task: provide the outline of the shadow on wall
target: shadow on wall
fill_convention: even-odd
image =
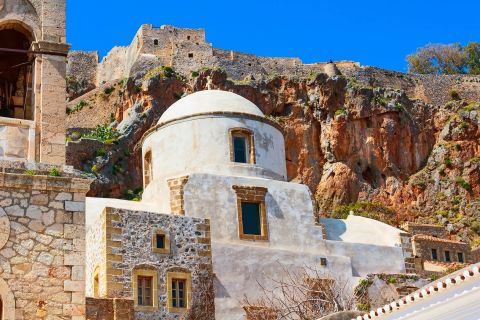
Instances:
[[[346,224],[344,220],[328,218],[323,218],[325,219],[321,219],[321,224],[325,225],[327,240],[341,241],[345,241],[341,238],[342,235],[346,233],[347,229]]]

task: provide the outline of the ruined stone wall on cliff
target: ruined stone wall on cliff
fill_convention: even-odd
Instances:
[[[67,88],[70,98],[75,98],[95,88],[96,87],[96,83],[98,67],[98,52],[94,51],[90,52],[82,51],[70,51],[67,60]]]
[[[466,75],[419,75],[409,74],[373,67],[351,68],[345,68],[339,67],[344,75],[370,87],[383,87],[402,90],[412,99],[417,99],[436,107],[441,106],[452,100],[452,91],[456,91],[460,98],[469,102],[480,101],[480,76]]]

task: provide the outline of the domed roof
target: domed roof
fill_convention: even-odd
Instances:
[[[200,91],[189,95],[181,99],[169,107],[160,118],[159,124],[168,122],[173,120],[206,113],[216,113],[220,112],[233,113],[240,113],[263,117],[265,116],[260,109],[254,104],[241,96],[231,92],[218,90],[207,90],[205,91]]]

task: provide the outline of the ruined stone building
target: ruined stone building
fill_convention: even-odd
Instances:
[[[411,237],[413,255],[416,260],[416,272],[421,273],[422,271],[431,272],[443,272],[450,269],[454,269],[459,265],[464,265],[476,262],[479,262],[472,252],[468,244],[448,237],[445,227],[432,225],[411,223],[406,223],[403,227]]]
[[[327,63],[304,64],[299,58],[279,58],[261,57],[251,54],[214,48],[212,44],[207,42],[204,29],[195,29],[181,28],[165,25],[157,28],[151,25],[142,25],[129,46],[114,48],[98,63],[98,54],[94,52],[74,51],[69,54],[69,74],[75,75],[78,82],[100,85],[106,82],[126,78],[134,71],[144,68],[153,68],[157,66],[172,66],[179,74],[188,75],[203,68],[223,68],[233,80],[241,80],[247,77],[260,77],[266,74],[272,75],[283,74],[305,77],[313,73],[329,71],[325,69]],[[336,61],[338,68],[358,68],[360,64],[350,61]]]

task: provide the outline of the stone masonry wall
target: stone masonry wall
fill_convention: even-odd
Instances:
[[[446,232],[445,227],[441,226],[422,224],[411,223],[407,223],[402,227],[413,236],[414,235],[420,234],[434,236],[439,238],[443,238],[446,237]]]
[[[67,72],[67,86],[69,98],[72,100],[81,95],[95,88],[96,86],[97,71],[98,65],[98,52],[94,51],[90,52],[80,51],[71,51],[68,53]]]
[[[87,312],[86,316],[86,320],[134,320],[133,304],[133,300],[117,299],[86,298],[86,308]]]
[[[415,255],[422,258],[424,260],[432,260],[431,253],[432,248],[437,250],[438,261],[446,262],[445,256],[445,252],[447,249],[450,253],[451,262],[458,262],[458,258],[457,253],[463,253],[465,263],[469,263],[472,261],[470,247],[465,243],[440,239],[437,239],[433,237],[425,238],[418,238],[418,236],[414,236],[412,239],[413,245],[413,250]]]
[[[3,301],[4,319],[42,319],[84,319],[85,309],[84,291],[85,283],[84,257],[85,245],[84,226],[85,222],[84,205],[85,193],[89,190],[90,180],[68,176],[55,177],[1,172],[0,177],[0,224],[1,228],[0,243],[0,294]]]
[[[242,80],[248,76],[259,77],[266,77],[280,74],[299,77],[306,77],[313,73],[324,72],[325,63],[305,64],[298,58],[279,58],[261,57],[251,54],[213,48],[212,44],[206,41],[205,31],[201,29],[178,28],[171,26],[164,26],[157,28],[150,25],[142,25],[128,47],[114,47],[98,66],[97,85],[129,76],[136,63],[144,64],[148,62],[148,67],[152,68],[163,65],[173,67],[178,73],[188,76],[193,72],[206,67],[224,69],[232,80]],[[351,61],[340,61],[336,64],[342,69],[359,68],[359,64]]]
[[[187,217],[107,208],[102,216],[105,237],[102,241],[103,249],[97,249],[106,256],[105,268],[101,267],[99,272],[106,272],[104,276],[100,275],[100,279],[105,279],[106,293],[101,297],[129,299],[133,299],[132,284],[132,273],[134,269],[152,269],[157,272],[158,280],[158,294],[156,298],[158,303],[158,309],[150,312],[135,311],[135,319],[150,319],[154,317],[160,319],[179,319],[179,314],[168,314],[167,307],[166,276],[169,271],[191,272],[192,280],[192,294],[195,295],[195,288],[199,286],[199,281],[211,274],[210,227],[209,220]],[[152,250],[152,233],[157,230],[161,230],[167,233],[170,244],[170,254],[157,253]],[[91,245],[95,238],[87,237],[87,246],[89,251]],[[93,282],[91,275],[87,273],[87,282]],[[93,256],[90,252],[87,256]]]

